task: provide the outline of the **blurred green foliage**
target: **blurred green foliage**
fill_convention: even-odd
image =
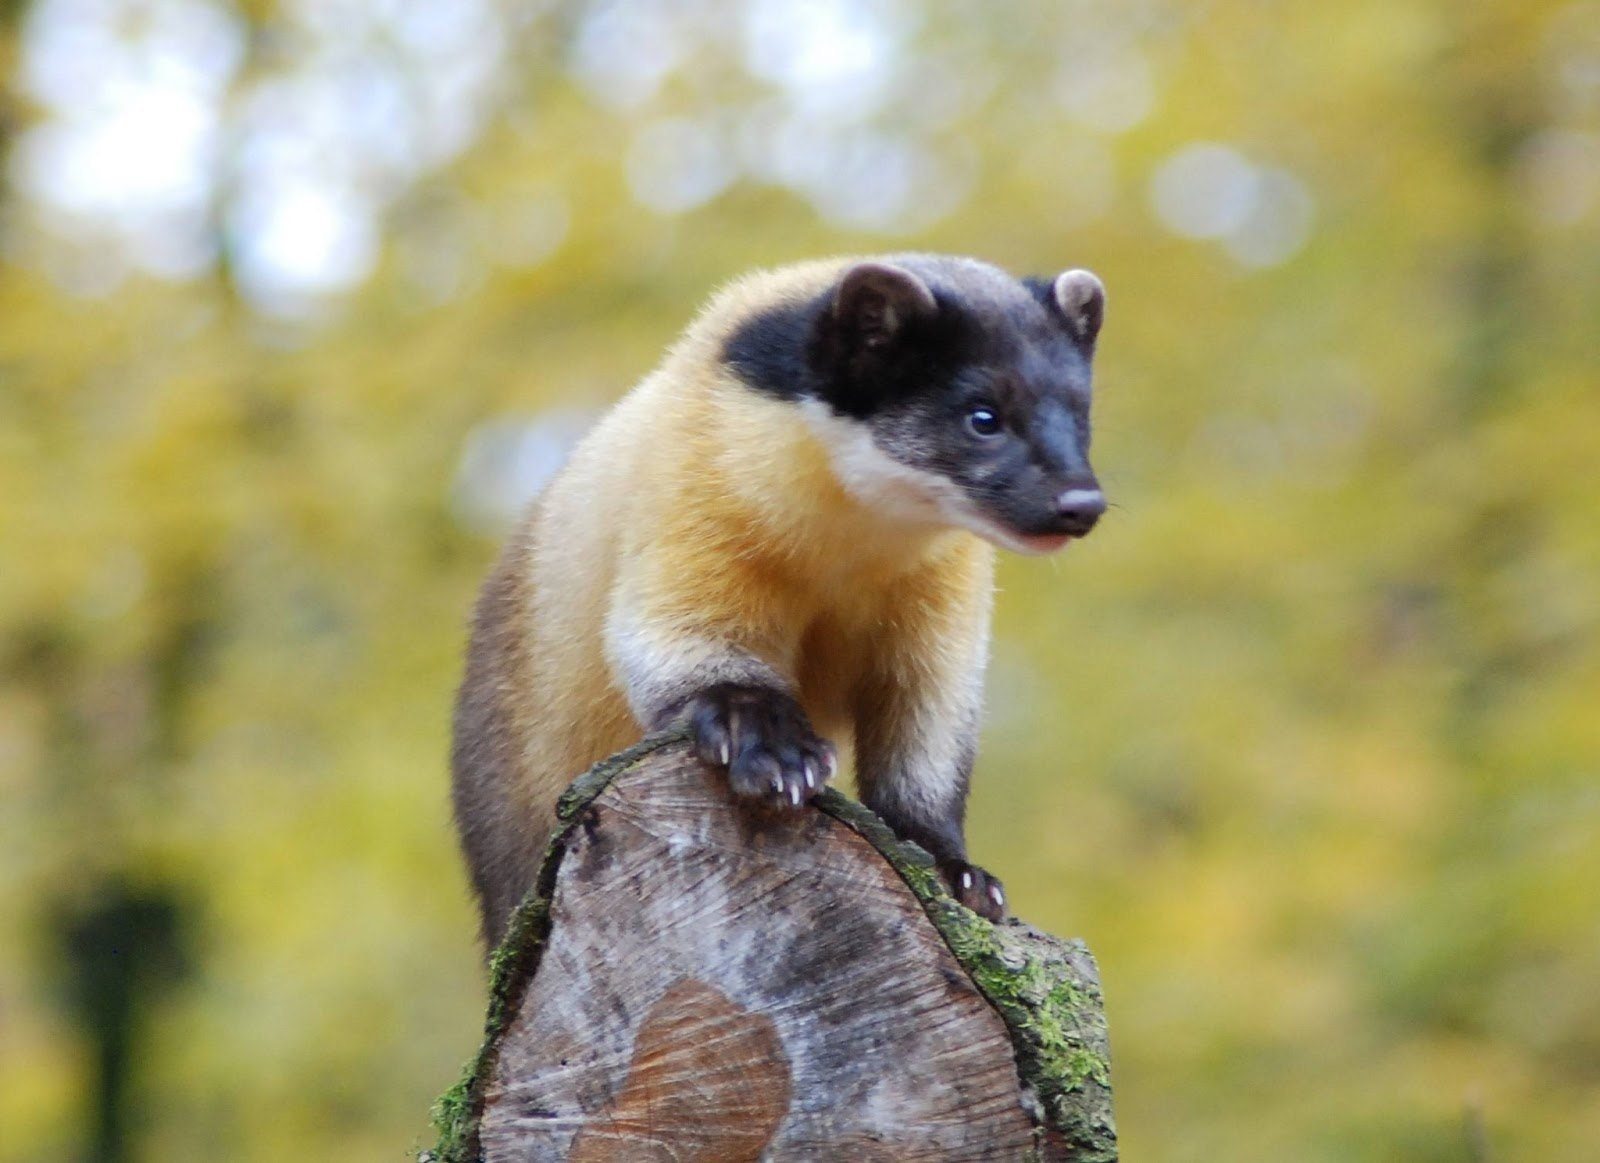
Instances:
[[[1111,288],[1099,373],[1097,460],[1117,508],[1060,561],[1007,561],[971,829],[975,857],[999,871],[1023,917],[1091,941],[1107,981],[1121,1129],[1129,1159],[1321,1162],[1475,1159],[1475,1109],[1494,1159],[1589,1160],[1600,1132],[1600,5],[1359,0],[1345,5],[961,2],[815,5],[834,25],[777,2],[474,4],[466,28],[393,23],[427,5],[38,0],[0,7],[0,152],[0,635],[0,1159],[398,1159],[426,1137],[426,1110],[477,1041],[484,983],[446,806],[447,713],[473,590],[496,546],[498,509],[473,460],[493,432],[559,433],[643,374],[713,285],[749,267],[825,253],[921,248],[977,254],[1026,273],[1089,265]],[[144,80],[234,55],[193,85],[216,114],[197,189],[134,204],[184,120],[156,105],[126,171],[72,173],[56,130],[145,107],[97,89],[92,41],[48,41],[74,21],[136,40],[180,9],[195,28]],[[361,92],[375,60],[412,87],[352,115],[348,156],[313,155],[297,181],[346,180],[344,219],[296,197],[258,136],[306,62]],[[468,119],[427,137],[426,100]],[[65,83],[40,71],[48,50],[70,63]]]

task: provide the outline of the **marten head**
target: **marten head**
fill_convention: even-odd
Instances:
[[[796,402],[827,448],[840,483],[860,500],[906,520],[960,526],[1004,547],[1027,553],[1049,553],[1091,530],[1105,510],[1105,499],[1089,463],[1092,358],[1104,311],[1104,289],[1093,273],[1073,269],[1050,279],[1021,281],[977,260],[927,255],[908,255],[851,264],[822,294],[755,312],[729,335],[722,355],[749,387]]]

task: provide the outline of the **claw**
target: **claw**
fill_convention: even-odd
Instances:
[[[784,795],[784,782],[781,774],[773,776],[771,782],[772,789],[774,793],[780,796]]]
[[[807,759],[804,763],[803,767],[805,784],[808,789],[815,788],[816,784],[816,773],[814,761]]]
[[[798,785],[791,785],[788,790],[788,795],[792,805],[798,807],[801,802],[801,792]]]
[[[1004,896],[1001,887],[997,884],[991,884],[988,891],[991,899],[997,908],[1003,909],[1005,906]]]
[[[971,871],[963,871],[961,875],[961,886],[964,891],[969,890],[973,887],[974,879]]]
[[[725,739],[721,743],[719,751],[719,761],[722,766],[727,766],[731,761],[731,745],[730,741]]]

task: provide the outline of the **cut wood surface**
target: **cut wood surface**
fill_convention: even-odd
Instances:
[[[543,873],[493,960],[487,1039],[460,1084],[440,1101],[440,1144],[423,1157],[443,1163],[630,1160],[645,1163],[780,1160],[1115,1160],[1104,1018],[1096,969],[1082,942],[1056,940],[1015,921],[995,926],[952,901],[922,850],[896,840],[866,808],[830,791],[811,810],[779,815],[734,802],[721,775],[695,760],[680,737],[664,734],[599,765],[570,788]]]

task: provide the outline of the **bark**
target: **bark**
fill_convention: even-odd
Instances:
[[[953,901],[921,848],[900,841],[868,810],[831,790],[801,814],[772,815],[733,802],[722,778],[693,759],[680,736],[667,733],[597,766],[569,789],[541,876],[491,963],[491,999],[485,1045],[437,1111],[441,1140],[423,1159],[444,1163],[551,1161],[1016,1160],[1107,1161],[1116,1158],[1105,1025],[1096,968],[1083,943],[1052,938],[1016,921],[994,926]]]

